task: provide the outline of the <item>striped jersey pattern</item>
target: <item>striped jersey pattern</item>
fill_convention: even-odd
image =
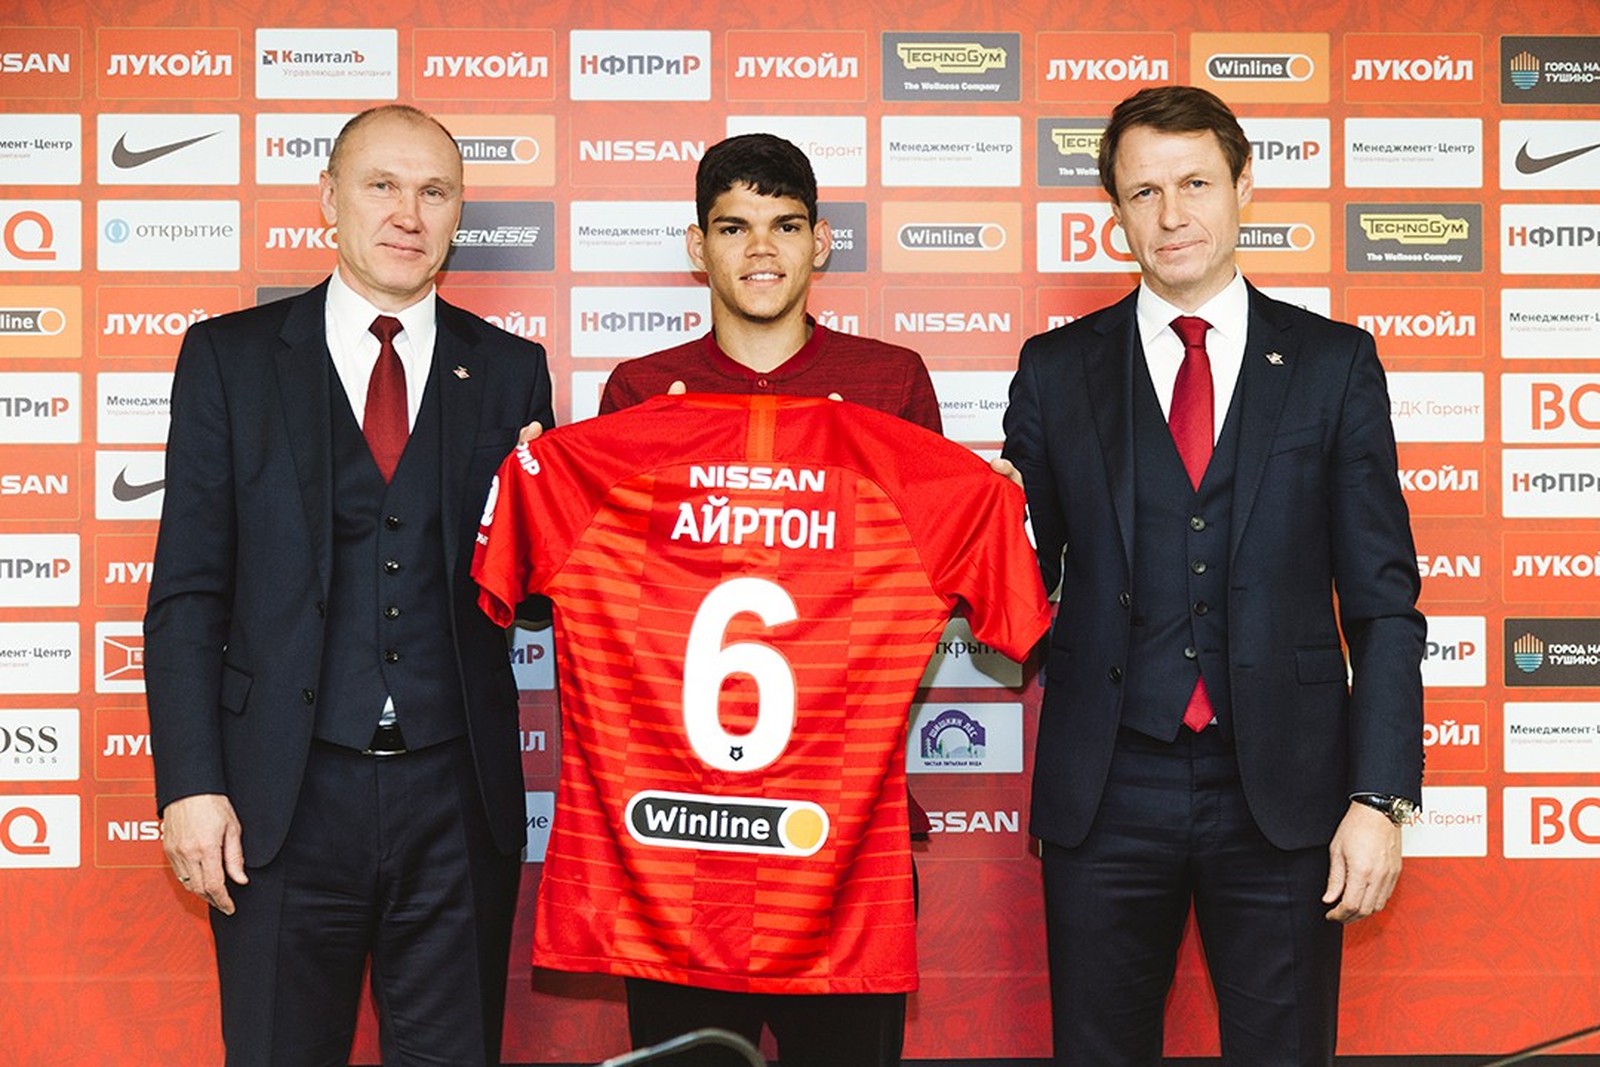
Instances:
[[[473,566],[485,611],[503,624],[526,593],[543,592],[554,600],[562,714],[562,762],[557,808],[536,907],[534,963],[561,970],[617,974],[739,992],[814,993],[897,992],[916,988],[915,935],[906,818],[904,748],[909,706],[935,640],[954,608],[963,607],[979,639],[1020,660],[1048,626],[1048,609],[1023,524],[1022,494],[965,449],[890,415],[830,400],[702,394],[663,398],[543,435],[505,460],[492,491]]]

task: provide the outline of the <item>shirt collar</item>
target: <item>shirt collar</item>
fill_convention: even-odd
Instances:
[[[345,345],[364,344],[364,338],[371,337],[370,326],[379,314],[389,314],[400,320],[405,332],[413,341],[432,334],[435,321],[437,295],[436,288],[432,287],[414,303],[397,312],[383,312],[351,288],[336,269],[330,277],[326,308],[329,328],[337,332]]]
[[[776,367],[766,372],[756,372],[725,353],[717,343],[714,330],[708,331],[704,339],[709,362],[726,375],[741,379],[772,379],[785,380],[802,372],[814,363],[825,348],[830,331],[807,314],[806,320],[811,329],[811,335],[797,351]]]
[[[1214,331],[1241,344],[1247,332],[1249,313],[1248,289],[1241,273],[1236,270],[1232,279],[1226,287],[1193,312],[1186,312],[1162,298],[1141,281],[1137,299],[1137,315],[1141,339],[1147,347],[1152,339],[1170,327],[1172,320],[1181,315],[1190,314],[1205,319]]]

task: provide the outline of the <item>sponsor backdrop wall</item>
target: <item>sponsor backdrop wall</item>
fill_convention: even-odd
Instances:
[[[1091,161],[1106,112],[1130,90],[1178,79],[1209,86],[1235,105],[1256,148],[1257,199],[1246,214],[1240,262],[1261,287],[1375,332],[1386,365],[1429,612],[1426,812],[1406,832],[1407,872],[1391,909],[1348,935],[1342,1049],[1372,1055],[1502,1051],[1600,1018],[1600,926],[1593,917],[1600,832],[1600,64],[1600,4],[1290,4],[1259,2],[905,3],[775,6],[746,0],[597,5],[432,0],[185,3],[10,0],[0,12],[0,917],[0,1059],[20,1064],[217,1062],[216,987],[203,911],[163,868],[153,803],[139,626],[160,506],[170,370],[187,324],[315,284],[334,260],[313,192],[333,134],[351,113],[378,101],[412,101],[437,113],[460,138],[471,194],[442,287],[445,296],[549,348],[563,420],[589,417],[614,362],[703,333],[709,299],[682,252],[696,160],[723,135],[767,128],[795,139],[814,159],[838,245],[811,308],[821,322],[918,348],[930,362],[949,436],[984,452],[998,447],[1007,382],[1021,340],[1121,296],[1136,280]],[[907,754],[937,830],[921,853],[923,987],[912,1003],[907,1052],[917,1058],[1031,1058],[1049,1053],[1038,875],[1025,830],[1037,700],[1032,671],[1006,666],[953,629],[917,706]],[[591,1062],[625,1047],[617,983],[528,972],[528,920],[551,813],[558,736],[548,635],[519,632],[512,650],[521,682],[530,846],[508,1024],[509,1061]],[[1214,1052],[1211,998],[1191,939],[1171,1006],[1170,1053]],[[369,1020],[359,1050],[375,1059]]]

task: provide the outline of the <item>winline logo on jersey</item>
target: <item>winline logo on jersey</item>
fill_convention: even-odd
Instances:
[[[629,799],[623,821],[631,837],[643,844],[664,847],[807,857],[819,851],[828,838],[829,820],[826,811],[810,801],[693,794],[645,789]]]

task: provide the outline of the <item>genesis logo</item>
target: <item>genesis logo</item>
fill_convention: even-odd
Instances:
[[[1515,161],[1515,166],[1518,172],[1527,175],[1537,174],[1600,148],[1600,143],[1595,144],[1541,157],[1530,156],[1527,142],[1520,148]]]
[[[111,156],[112,163],[119,169],[134,169],[170,154],[218,135],[222,131],[215,131],[207,134],[141,150],[128,149],[125,143],[126,134],[122,135],[112,149]]]
[[[162,490],[165,483],[164,478],[150,482],[135,484],[129,483],[126,478],[127,470],[125,468],[117,474],[111,489],[114,499],[121,502],[132,502]]]

